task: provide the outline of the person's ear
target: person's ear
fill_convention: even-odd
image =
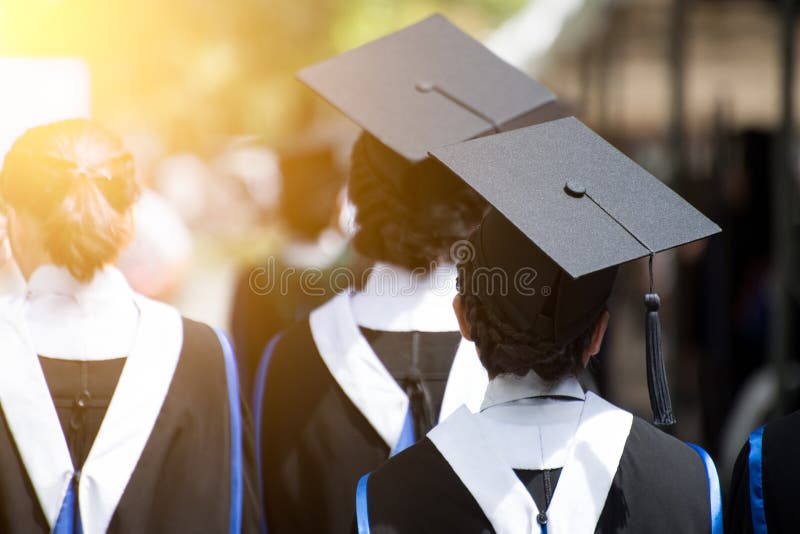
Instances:
[[[466,315],[466,311],[463,297],[458,293],[453,300],[453,307],[459,326],[462,336],[469,341],[473,341],[471,334],[471,327]]]
[[[584,367],[588,365],[590,358],[598,354],[601,348],[604,337],[607,330],[610,314],[606,309],[601,314],[598,319],[592,332],[590,343],[585,350],[582,358]]]

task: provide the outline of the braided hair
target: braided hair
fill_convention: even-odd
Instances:
[[[491,378],[502,374],[525,375],[531,370],[544,380],[552,383],[568,376],[576,376],[583,370],[583,354],[591,343],[594,328],[601,313],[591,322],[591,326],[571,341],[561,344],[544,339],[532,332],[519,329],[504,317],[502,313],[481,300],[477,293],[477,280],[474,261],[469,258],[458,264],[458,286],[466,317],[470,327],[470,336],[475,343],[481,361]]]
[[[0,177],[0,194],[5,205],[32,217],[42,229],[45,248],[54,264],[66,267],[75,278],[85,282],[91,280],[96,270],[114,261],[132,235],[131,208],[140,191],[134,175],[133,158],[117,136],[87,120],[71,119],[33,128],[19,137],[6,156]]]
[[[449,260],[450,247],[454,242],[465,238],[479,222],[486,208],[486,203],[477,193],[445,168],[427,160],[410,168],[405,179],[398,183],[384,177],[370,164],[366,151],[368,139],[364,133],[353,146],[351,173],[348,189],[349,198],[356,208],[354,246],[362,254],[374,260],[383,261],[410,269],[429,269],[442,262]],[[436,182],[422,191],[414,185]]]

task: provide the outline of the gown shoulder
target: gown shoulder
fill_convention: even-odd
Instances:
[[[709,485],[704,462],[696,451],[679,440],[660,431],[641,419],[635,418],[597,526],[597,532],[711,532]],[[367,484],[369,518],[373,532],[385,534],[399,532],[493,532],[491,525],[472,495],[431,441],[427,438],[384,463],[370,475]]]
[[[432,533],[438,532],[485,533],[493,532],[491,525],[475,500],[430,439],[426,437],[385,462],[369,476],[367,484],[368,508],[372,533],[381,534],[409,532]]]
[[[695,449],[638,417],[634,417],[629,435],[602,514],[598,523],[598,532],[698,532],[698,526],[704,526],[699,532],[711,531],[711,502],[709,480],[704,460]]]
[[[800,410],[765,424],[761,436],[761,452],[759,460],[763,500],[762,504],[767,526],[770,532],[795,532],[800,524],[800,509],[795,502],[797,481],[800,477],[800,457],[796,452],[800,446]],[[743,446],[735,464],[728,499],[726,515],[726,532],[741,533],[753,533],[753,496],[751,492],[751,448],[749,439]]]
[[[168,393],[140,461],[140,467],[133,473],[128,487],[109,528],[109,532],[159,531],[169,525],[179,525],[188,532],[194,529],[227,530],[230,512],[231,451],[234,441],[231,432],[231,396],[228,388],[227,373],[223,350],[215,330],[206,324],[183,318],[183,345]],[[242,462],[242,532],[258,532],[261,518],[260,501],[251,417],[239,394],[238,400],[241,416]]]
[[[751,511],[749,462],[750,446],[748,439],[741,449],[734,465],[725,508],[725,532],[731,534],[753,534]]]

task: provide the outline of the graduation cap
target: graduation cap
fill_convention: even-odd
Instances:
[[[297,77],[368,132],[368,158],[389,179],[398,180],[405,176],[409,167],[427,158],[429,149],[548,120],[561,115],[553,93],[501,59],[440,15],[434,15],[418,23],[300,71]]]
[[[515,289],[504,295],[494,291],[479,296],[518,326],[562,345],[568,342],[590,327],[610,295],[618,265],[637,259],[650,256],[650,292],[645,296],[648,370],[648,381],[656,425],[674,424],[661,351],[658,316],[659,296],[653,291],[652,258],[656,253],[716,234],[721,229],[655,177],[651,175],[575,118],[566,118],[535,126],[436,149],[430,153],[480,193],[492,206],[473,238],[476,267],[501,268],[511,274],[534,267],[539,291]]]

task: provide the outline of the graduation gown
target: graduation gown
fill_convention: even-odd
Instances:
[[[377,332],[453,332],[458,328],[451,305],[454,286],[435,291],[432,285],[404,294],[400,286],[412,275],[380,264],[377,269],[388,277],[372,274],[362,293],[339,295],[311,313],[308,320],[297,324],[281,335],[268,351],[260,367],[255,405],[267,523],[270,533],[327,532],[338,533],[351,531],[355,506],[354,490],[360,476],[376,467],[393,453],[414,442],[409,415],[409,398],[370,345],[362,328]],[[487,378],[472,344],[460,338],[451,362],[438,417],[441,421],[463,403],[478,410]],[[382,278],[396,284],[393,291],[377,286]],[[452,269],[440,276],[453,284]]]
[[[726,510],[726,532],[754,534],[799,532],[800,528],[800,508],[797,503],[798,485],[800,478],[800,457],[797,452],[800,447],[800,412],[796,412],[776,420],[752,432],[740,453],[734,467]]]
[[[425,439],[386,462],[373,473],[362,478],[357,489],[357,525],[359,534],[429,533],[450,532],[467,533],[562,534],[643,532],[668,533],[721,533],[718,480],[713,464],[703,450],[680,442],[591,393],[582,394],[576,380],[552,389],[529,375],[523,378],[499,377],[491,381],[481,413],[476,415],[462,408],[428,434]],[[545,489],[540,484],[546,471],[553,485]]]
[[[0,299],[0,405],[3,414],[0,429],[0,532],[68,534],[114,532],[257,532],[260,518],[254,454],[248,414],[241,409],[232,350],[224,336],[205,325],[181,318],[175,309],[133,293],[115,268],[101,271],[90,284],[80,284],[63,269],[46,265],[32,274],[26,295]],[[77,383],[81,392],[71,405],[65,402]]]

